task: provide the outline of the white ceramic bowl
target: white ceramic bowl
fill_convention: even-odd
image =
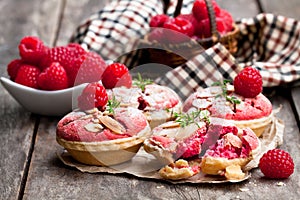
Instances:
[[[33,113],[41,115],[50,116],[62,116],[69,112],[76,107],[77,103],[77,97],[81,92],[86,85],[86,84],[79,85],[71,88],[61,90],[53,91],[47,91],[35,89],[16,83],[5,77],[1,77],[0,80],[5,89],[13,96],[15,100],[27,110]]]

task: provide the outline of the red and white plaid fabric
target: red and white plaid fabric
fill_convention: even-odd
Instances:
[[[69,42],[76,42],[81,44],[86,49],[99,53],[104,59],[115,60],[126,51],[131,49],[133,44],[132,41],[136,38],[140,38],[141,36],[146,34],[149,29],[149,19],[155,15],[163,13],[163,2],[160,0],[114,0],[108,4],[98,12],[92,15],[78,27]]]
[[[244,66],[249,65],[259,69],[263,78],[263,86],[267,87],[276,86],[299,80],[300,76],[300,22],[294,19],[276,15],[263,13],[251,18],[246,18],[236,22],[241,32],[238,44],[238,51],[234,56],[230,54],[226,48],[219,43],[189,60],[181,66],[169,71],[156,80],[158,83],[170,86],[183,98],[187,97],[192,92],[199,87],[206,87],[221,79],[233,79],[236,75]],[[70,42],[78,42],[87,49],[97,52],[106,59],[116,60],[120,56],[134,48],[134,44],[149,31],[148,23],[152,16],[163,13],[163,3],[158,0],[115,0],[97,13],[91,16],[86,22],[79,26]],[[193,0],[184,1],[182,13],[186,13],[190,12]],[[176,4],[176,0],[171,0],[171,5],[166,12],[171,15]]]

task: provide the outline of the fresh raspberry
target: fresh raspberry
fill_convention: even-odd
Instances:
[[[194,29],[197,23],[197,20],[194,16],[193,14],[181,14],[177,17],[183,18],[189,21],[193,24],[194,27]]]
[[[48,67],[54,62],[58,62],[66,69],[67,73],[71,70],[72,70],[74,63],[73,63],[75,59],[76,59],[87,52],[80,46],[81,45],[75,43],[71,43],[66,46],[58,46],[51,48],[48,49],[45,54],[39,66],[43,70]]]
[[[196,25],[195,26],[195,35],[199,38],[207,38],[211,37],[210,22],[209,18],[198,21]]]
[[[97,108],[100,110],[104,110],[106,105],[108,101],[108,96],[106,90],[102,84],[98,82],[92,82],[94,83],[89,83],[84,89],[81,94],[78,98],[78,107],[82,110],[88,110],[96,107]]]
[[[20,59],[15,59],[11,61],[7,66],[7,72],[11,79],[11,80],[15,80],[16,77],[19,69],[21,65],[23,65],[24,64],[22,60]]]
[[[220,13],[218,17],[216,18],[222,20],[224,24],[225,30],[225,32],[229,32],[233,30],[233,26],[234,22],[232,15],[226,10],[222,10],[224,9],[220,10]]]
[[[190,37],[194,35],[194,27],[192,23],[188,20],[179,16],[175,18],[171,18],[167,21],[165,23],[163,27],[173,31],[165,31],[166,36],[165,37],[169,42],[174,43],[178,43],[187,41],[191,38]]]
[[[101,80],[102,75],[106,67],[106,64],[102,57],[98,54],[94,52],[89,52],[82,55],[73,61],[72,67],[65,67],[69,77],[69,86],[78,85],[82,83],[86,83],[95,82]]]
[[[195,25],[195,35],[199,38],[207,38],[211,37],[212,34],[211,33],[210,20],[208,18],[197,22]],[[227,28],[225,23],[222,18],[218,18],[220,17],[216,18],[216,25],[217,30],[221,35],[227,33]]]
[[[22,38],[20,42],[18,47],[19,49],[19,53],[22,60],[26,63],[33,65],[38,66],[41,60],[45,53],[46,49],[42,40],[41,41],[38,37],[30,36],[25,36],[27,37]]]
[[[54,62],[40,74],[38,78],[38,84],[40,88],[40,89],[47,90],[57,90],[66,89],[68,86],[68,80],[66,72],[64,68],[57,62]]]
[[[225,23],[223,19],[221,18],[216,18],[216,21],[217,31],[222,35],[227,33],[227,28]]]
[[[15,81],[15,82],[29,87],[38,89],[38,77],[40,73],[40,70],[36,67],[31,65],[25,64],[23,65],[21,65],[16,76]]]
[[[154,30],[153,28],[149,34],[148,39],[150,41],[156,41],[160,43],[162,43],[166,42],[164,36],[164,29],[162,28],[154,28]]]
[[[169,16],[164,14],[158,14],[160,15],[156,15],[151,18],[150,23],[149,22],[150,27],[163,27],[164,23],[169,19]]]
[[[208,13],[208,12],[205,1],[203,0],[196,0],[193,5],[192,10],[192,12],[196,19],[200,21],[201,20],[209,18]],[[221,8],[220,10],[220,8],[216,2],[217,1],[212,1],[212,3],[215,13],[216,16],[219,16]]]
[[[102,76],[102,82],[105,88],[110,89],[117,87],[124,86],[130,88],[132,85],[132,78],[127,67],[123,64],[119,63],[111,63],[113,64],[108,65],[104,72]]]
[[[261,158],[259,162],[259,167],[264,176],[268,178],[273,178],[277,179],[282,178],[288,178],[294,171],[294,163],[292,158],[289,153],[283,150],[279,149],[273,149],[268,151],[261,157]]]
[[[71,50],[72,53],[73,51],[73,56],[76,57],[77,57],[86,53],[85,49],[79,44],[77,43],[69,43],[67,46],[67,48]]]
[[[259,70],[256,69],[252,67],[248,66],[249,67],[246,67],[235,77],[234,82],[234,88],[236,93],[241,95],[247,98],[253,98],[257,96],[258,94],[262,92],[262,77],[259,71]]]

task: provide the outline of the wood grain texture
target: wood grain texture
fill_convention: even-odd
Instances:
[[[0,190],[0,199],[16,199],[20,190],[24,167],[30,151],[31,140],[34,139],[34,148],[28,173],[28,178],[25,187],[23,199],[147,199],[226,199],[298,199],[299,195],[300,158],[296,155],[300,155],[300,138],[299,129],[288,98],[289,93],[272,90],[266,92],[270,98],[275,108],[281,105],[283,106],[279,116],[286,124],[284,143],[280,148],[290,151],[296,164],[295,172],[288,180],[269,180],[264,178],[258,169],[252,170],[252,177],[246,181],[234,184],[185,184],[173,185],[166,182],[142,179],[127,175],[112,175],[104,173],[92,174],[79,172],[78,170],[64,166],[55,154],[63,149],[55,141],[56,126],[59,118],[33,116],[18,105],[7,92],[0,92],[1,107],[0,112],[1,147],[0,164],[1,181]],[[80,1],[68,0],[49,0],[45,1],[31,0],[6,0],[0,2],[1,14],[0,22],[3,28],[0,29],[0,51],[1,55],[0,64],[0,74],[5,74],[5,65],[13,57],[17,56],[17,42],[22,36],[31,34],[40,36],[49,46],[66,44],[78,24],[92,13],[100,9],[108,1],[94,0],[84,0]],[[243,0],[236,0],[233,4],[225,0],[217,0],[222,7],[232,12],[235,19],[243,17],[251,17],[258,13],[255,1]],[[299,87],[292,90],[293,98],[299,112]],[[35,138],[33,133],[35,123],[39,124]],[[5,23],[8,17],[11,23]],[[15,14],[18,9],[19,13]]]
[[[17,199],[22,186],[22,180],[26,175],[26,164],[27,160],[30,155],[30,150],[32,142],[36,117],[32,115],[21,107],[4,89],[1,84],[0,89],[0,100],[1,104],[0,109],[0,145],[0,172],[1,176],[0,181],[0,199]],[[18,58],[18,41],[24,36],[29,34],[38,35],[38,30],[34,21],[38,17],[42,15],[34,9],[41,3],[39,1],[15,0],[10,1],[1,1],[0,4],[1,11],[0,16],[0,22],[1,26],[0,33],[0,75],[8,77],[6,71],[7,64],[13,59]]]

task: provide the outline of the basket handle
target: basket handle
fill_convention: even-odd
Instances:
[[[207,10],[209,15],[210,23],[212,38],[213,42],[215,42],[219,41],[220,37],[220,35],[218,31],[217,30],[216,19],[215,12],[213,7],[212,0],[204,0],[206,4]],[[183,2],[183,0],[178,0],[177,3],[174,13],[174,17],[178,17],[176,16],[180,15]]]

